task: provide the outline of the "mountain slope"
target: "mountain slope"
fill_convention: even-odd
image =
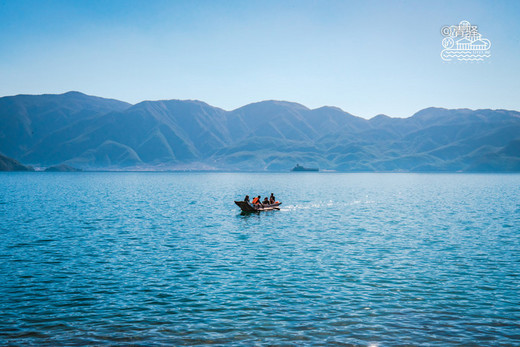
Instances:
[[[146,101],[135,105],[72,92],[60,95],[19,96],[0,98],[0,151],[36,166],[66,164],[85,169],[152,168],[209,168],[233,170],[288,170],[296,163],[328,169],[348,171],[519,171],[520,113],[515,111],[426,108],[407,118],[392,118],[380,115],[368,120],[354,116],[335,107],[308,108],[300,104],[283,101],[264,101],[247,105],[232,111],[226,111],[195,100]]]
[[[89,165],[90,167],[129,166],[151,164],[164,164],[185,163],[203,158],[230,142],[230,136],[225,126],[224,111],[198,101],[187,101],[169,100],[171,101],[143,102],[120,111],[79,121],[50,134],[38,143],[24,156],[24,160],[45,165],[61,162]]]
[[[33,171],[35,170],[31,167],[26,166],[22,164],[16,160],[5,156],[1,154],[0,155],[0,171]]]
[[[53,132],[57,131],[78,121],[105,114],[112,111],[121,111],[131,105],[120,101],[90,96],[77,92],[69,92],[61,95],[20,95],[0,98],[0,149],[7,155],[13,157],[21,157],[25,154],[39,141]]]

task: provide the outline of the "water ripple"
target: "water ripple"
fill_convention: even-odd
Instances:
[[[82,173],[74,174],[13,173],[0,175],[0,345],[208,345],[300,345],[304,344],[381,346],[388,345],[520,345],[520,302],[519,291],[520,259],[519,175],[316,174],[312,175],[274,174]],[[241,214],[232,202],[246,193],[265,195],[273,191],[283,203],[281,210],[255,214]]]

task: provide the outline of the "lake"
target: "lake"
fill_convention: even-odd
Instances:
[[[403,345],[520,345],[520,174],[234,173],[0,173],[0,345],[117,345],[327,345],[340,344],[370,346]],[[267,211],[256,214],[242,214],[232,200],[241,200],[245,194],[266,196],[272,192],[283,203],[280,211]]]

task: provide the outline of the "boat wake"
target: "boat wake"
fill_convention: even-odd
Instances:
[[[280,211],[286,211],[306,210],[328,208],[347,208],[351,206],[359,205],[364,204],[373,204],[376,202],[372,200],[364,200],[342,201],[336,201],[328,200],[330,201],[310,202],[304,202],[300,204],[290,204],[280,208]]]

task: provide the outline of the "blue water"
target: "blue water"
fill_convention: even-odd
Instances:
[[[0,173],[0,344],[26,345],[130,344],[135,345],[263,345],[348,344],[365,346],[408,345],[520,345],[520,175],[434,174],[361,174],[303,173],[267,174],[185,173]],[[273,192],[282,203],[282,210],[241,215],[232,200],[242,198],[245,193],[266,195]]]

